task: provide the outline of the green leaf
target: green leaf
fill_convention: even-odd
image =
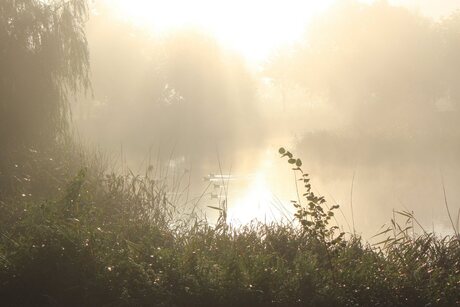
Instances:
[[[291,164],[292,164],[296,163],[296,159],[291,158],[287,161]]]
[[[279,153],[281,154],[285,154],[286,150],[282,147],[280,148],[279,149]]]
[[[372,238],[379,236],[388,232],[392,230],[392,229],[388,227],[388,228],[378,233],[371,237]]]
[[[302,161],[299,159],[296,160],[296,165],[297,167],[301,167],[302,165]]]

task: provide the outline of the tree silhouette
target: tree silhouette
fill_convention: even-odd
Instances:
[[[0,5],[0,145],[3,149],[26,146],[40,146],[54,142],[68,130],[68,121],[70,117],[69,97],[81,89],[88,89],[90,85],[89,76],[89,57],[84,29],[84,24],[87,18],[88,8],[85,0],[51,1],[29,0],[1,0]]]

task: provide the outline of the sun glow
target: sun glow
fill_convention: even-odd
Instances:
[[[276,152],[272,147],[256,159],[261,162],[257,169],[257,172],[249,176],[247,184],[243,187],[236,190],[236,194],[230,198],[231,205],[228,209],[228,218],[229,222],[235,225],[243,225],[255,220],[263,222],[287,221],[291,219],[292,215],[290,206],[280,201],[276,194],[282,192],[276,182],[281,179],[281,174],[275,161],[279,156],[272,154]]]
[[[259,173],[254,176],[254,179],[246,194],[242,197],[235,200],[235,205],[230,207],[228,213],[229,221],[235,224],[245,224],[254,219],[264,220],[266,219],[273,220],[274,218],[270,203],[272,198],[272,194],[266,183],[265,176],[263,173]]]
[[[292,43],[303,35],[306,26],[312,17],[331,6],[336,0],[289,0],[279,1],[257,0],[236,0],[228,1],[206,0],[189,1],[185,0],[110,0],[111,6],[115,2],[115,7],[119,15],[141,26],[147,27],[153,31],[161,33],[184,27],[193,27],[207,32],[215,37],[223,45],[242,54],[249,62],[260,62],[267,58],[270,52],[284,44]]]
[[[259,63],[267,59],[271,52],[280,46],[295,42],[304,34],[306,28],[313,18],[342,0],[218,0],[104,0],[109,7],[113,7],[119,16],[140,26],[144,26],[157,33],[164,33],[171,30],[187,27],[197,28],[207,32],[212,35],[223,45],[241,54],[251,63]],[[443,11],[437,6],[426,1],[400,0],[388,0],[391,5],[404,5],[425,12],[431,12],[435,15],[442,15]],[[444,0],[450,9],[458,6],[458,0]],[[378,0],[356,0],[359,2],[371,4]]]

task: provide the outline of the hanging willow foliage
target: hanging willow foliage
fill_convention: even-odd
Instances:
[[[71,114],[69,98],[81,90],[87,91],[90,87],[89,72],[89,54],[84,30],[84,26],[88,16],[88,8],[86,0],[1,0],[0,5],[0,147],[4,148],[20,146],[38,146],[54,142],[68,130],[68,124]]]

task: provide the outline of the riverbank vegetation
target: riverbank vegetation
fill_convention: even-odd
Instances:
[[[402,222],[392,219],[388,228],[383,228],[377,236],[381,242],[371,245],[353,232],[345,233],[333,218],[340,207],[329,204],[324,197],[313,192],[311,180],[302,161],[282,147],[279,152],[298,177],[298,197],[292,204],[296,211],[291,221],[267,224],[254,221],[240,227],[227,222],[226,202],[213,209],[220,213],[216,222],[176,206],[170,201],[167,181],[152,176],[153,164],[141,175],[112,167],[111,160],[80,146],[73,136],[69,123],[71,116],[69,100],[79,90],[90,91],[88,50],[84,30],[88,8],[83,0],[61,1],[8,0],[0,2],[0,147],[0,300],[2,306],[346,306],[452,306],[460,304],[460,244],[457,220],[452,216],[452,235],[442,236],[413,228],[418,222],[411,212],[397,212]]]
[[[341,234],[333,222],[335,207],[328,207],[323,197],[315,195],[308,189],[310,182],[307,175],[301,177],[305,189],[305,197],[293,204],[298,208],[294,224],[270,224],[254,223],[239,227],[227,225],[224,210],[217,224],[213,225],[204,219],[178,217],[161,185],[147,176],[120,175],[105,172],[97,161],[71,151],[60,150],[60,154],[30,151],[26,163],[15,166],[17,182],[12,190],[1,198],[0,278],[2,302],[9,306],[228,306],[236,304],[243,306],[452,306],[460,302],[460,242],[457,236],[440,237],[432,233],[413,234],[409,227],[396,224],[384,231],[383,243],[372,246],[353,234]],[[296,169],[300,170],[301,161],[282,149]],[[412,225],[413,217],[408,216],[408,225]],[[32,191],[47,191],[43,196]]]

